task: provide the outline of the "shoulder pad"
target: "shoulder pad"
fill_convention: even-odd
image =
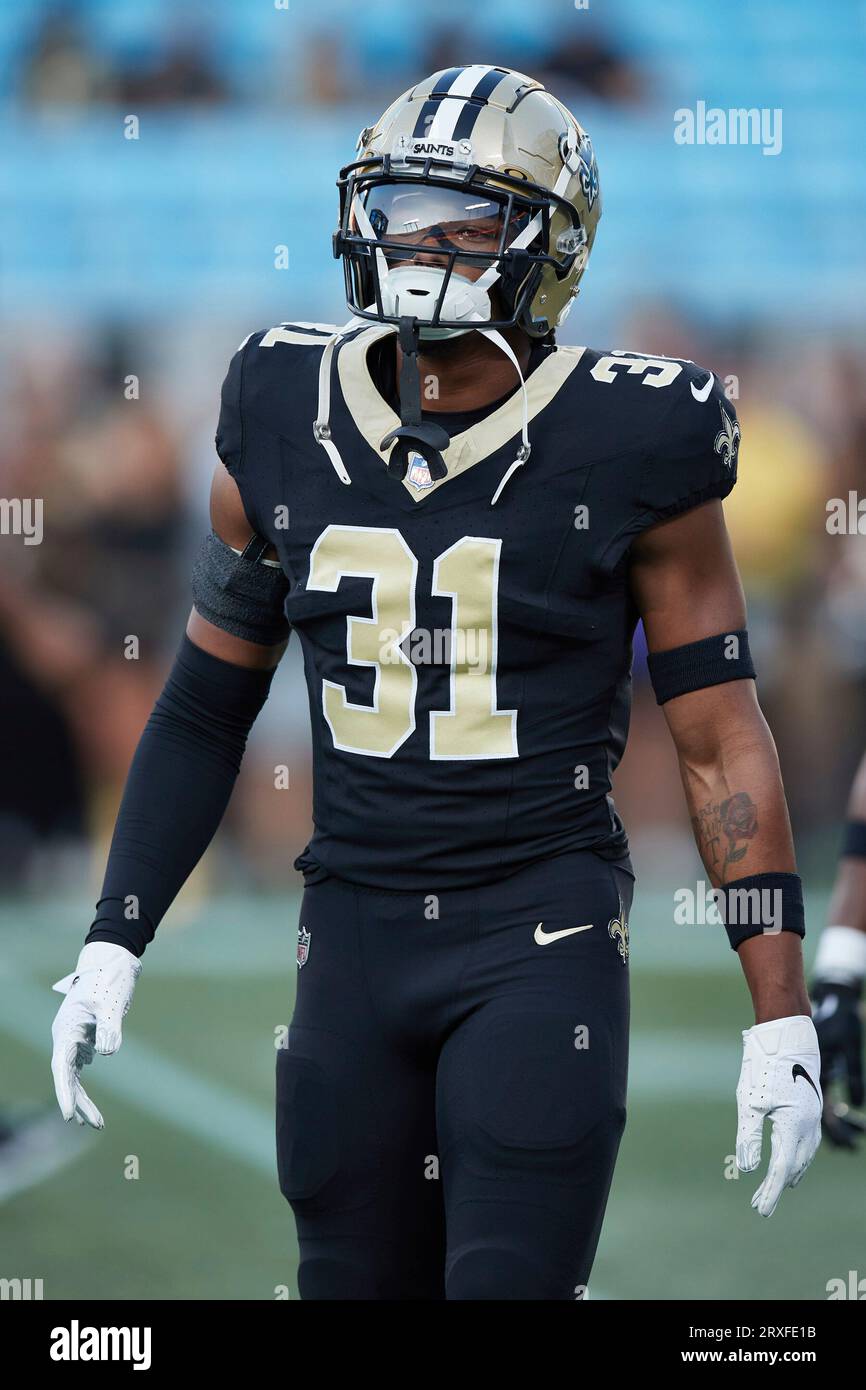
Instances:
[[[282,323],[272,328],[251,333],[242,342],[231,359],[222,388],[220,415],[215,440],[218,456],[233,475],[241,470],[248,422],[256,421],[277,433],[291,428],[293,400],[317,377],[321,349],[336,330],[334,325],[300,321]],[[286,352],[292,355],[291,392],[287,391]]]
[[[258,347],[269,348],[279,344],[285,344],[297,346],[312,346],[323,345],[325,341],[337,331],[337,325],[299,321],[286,321],[260,334],[250,335],[258,340]]]
[[[740,429],[733,404],[725,396],[722,384],[713,372],[690,361],[620,351],[587,353],[588,375],[611,395],[611,413],[604,412],[609,432],[617,431],[626,444],[621,457],[619,484],[628,515],[624,525],[608,543],[603,554],[603,568],[617,564],[631,540],[645,528],[714,499],[727,497],[736,482]]]
[[[682,375],[675,386],[671,404],[659,420],[651,451],[652,463],[645,476],[645,503],[658,517],[669,516],[714,497],[722,498],[731,491],[736,481],[740,431],[735,408],[725,395],[722,384],[712,371],[684,361]]]

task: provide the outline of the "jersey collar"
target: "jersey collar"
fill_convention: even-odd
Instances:
[[[391,324],[373,326],[343,343],[337,359],[340,386],[345,402],[357,429],[384,466],[391,451],[380,451],[379,442],[400,424],[400,420],[378,391],[367,364],[367,351],[382,338],[396,331]],[[422,502],[435,491],[494,453],[520,432],[522,419],[521,392],[517,391],[488,416],[453,437],[443,456],[448,470],[447,475],[420,490],[414,487],[407,476],[401,483],[415,503]],[[557,348],[546,356],[527,380],[528,412],[530,421],[551,402],[577,365],[585,348]]]

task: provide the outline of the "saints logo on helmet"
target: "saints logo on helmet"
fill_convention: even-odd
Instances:
[[[567,109],[535,80],[507,68],[478,65],[444,69],[414,86],[393,103],[374,126],[361,132],[357,160],[340,171],[341,216],[333,253],[343,261],[347,301],[356,317],[398,325],[401,318],[417,319],[422,338],[448,337],[474,330],[500,330],[518,325],[534,338],[546,337],[563,319],[577,293],[602,211],[597,165],[590,138]]]

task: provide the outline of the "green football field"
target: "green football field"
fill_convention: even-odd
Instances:
[[[0,1166],[0,1278],[42,1278],[45,1298],[272,1299],[287,1287],[295,1298],[296,1250],[290,1212],[279,1193],[275,1176],[272,1091],[276,1039],[291,1015],[297,899],[224,899],[208,908],[206,923],[164,927],[148,954],[121,1052],[88,1070],[89,1090],[107,1118],[101,1135],[55,1121],[49,1063],[49,1029],[58,998],[48,986],[73,965],[87,911],[83,903],[55,902],[4,908],[0,916],[0,1111],[27,1119],[36,1137],[29,1160]],[[718,929],[670,927],[670,901],[639,889],[632,915],[632,1027],[629,1117],[590,1290],[592,1299],[824,1299],[828,1280],[866,1271],[866,1153],[838,1153],[823,1147],[800,1188],[785,1194],[774,1217],[764,1222],[748,1206],[758,1177],[730,1178],[736,1126],[734,1094],[740,1057],[740,1030],[752,1021],[736,961]],[[811,919],[820,925],[824,903],[811,894]]]

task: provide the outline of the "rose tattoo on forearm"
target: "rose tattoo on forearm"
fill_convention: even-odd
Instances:
[[[757,808],[747,792],[738,792],[719,803],[709,802],[691,819],[699,850],[707,868],[719,876],[720,882],[724,883],[729,867],[744,858],[758,829]]]

